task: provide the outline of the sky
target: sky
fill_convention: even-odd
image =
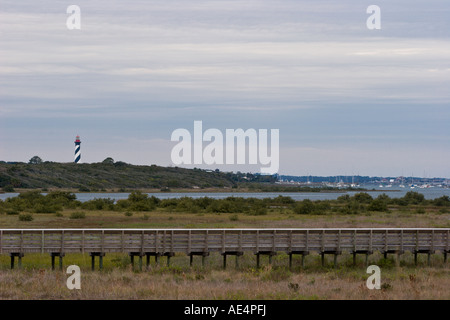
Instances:
[[[450,6],[447,0],[409,1],[241,0],[81,1],[31,1],[0,0],[0,160],[26,162],[36,154],[46,161],[73,162],[75,136],[80,134],[82,159],[86,163],[99,162],[107,157],[134,164],[172,166],[171,151],[176,143],[170,140],[173,131],[181,127],[193,131],[194,120],[202,120],[204,129],[279,129],[280,137],[279,173],[294,175],[348,175],[450,177]],[[367,7],[374,4],[381,8],[381,30],[371,30],[366,27]],[[66,25],[68,5],[77,4],[81,10],[81,30],[69,30]],[[228,171],[259,172],[259,165],[184,165]]]

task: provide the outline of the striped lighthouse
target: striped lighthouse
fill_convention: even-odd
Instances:
[[[81,158],[80,144],[81,144],[80,138],[77,134],[75,142],[75,147],[74,162],[78,164]]]

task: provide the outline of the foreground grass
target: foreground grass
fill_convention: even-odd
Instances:
[[[172,259],[171,266],[167,267],[163,258],[158,266],[152,261],[149,270],[140,271],[132,269],[127,256],[122,254],[110,254],[106,256],[103,271],[90,271],[90,259],[88,255],[75,254],[67,255],[63,265],[76,264],[81,267],[81,290],[69,290],[66,286],[67,275],[62,271],[51,271],[49,267],[49,255],[31,254],[24,257],[22,270],[8,270],[9,257],[1,256],[0,261],[0,299],[234,299],[398,299],[450,299],[450,270],[442,261],[442,256],[433,256],[431,267],[426,267],[424,258],[419,261],[420,267],[416,268],[411,264],[412,256],[407,254],[399,262],[392,258],[385,260],[379,255],[372,255],[369,262],[381,266],[381,290],[368,290],[365,284],[368,276],[362,258],[355,267],[351,266],[351,257],[344,255],[339,257],[339,266],[335,269],[330,266],[321,268],[319,256],[308,256],[305,270],[301,269],[296,258],[293,270],[287,269],[287,257],[283,254],[276,256],[272,265],[268,265],[266,259],[261,269],[254,268],[255,256],[245,254],[237,271],[231,258],[227,270],[221,270],[221,257],[217,254],[208,258],[206,266],[201,268],[200,260],[195,259],[192,269],[188,264],[189,258],[183,255],[178,255]]]

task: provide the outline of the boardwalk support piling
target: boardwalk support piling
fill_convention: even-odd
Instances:
[[[256,262],[257,268],[260,268],[260,255],[267,255],[269,258],[269,265],[273,264],[272,263],[272,257],[276,255],[277,253],[273,251],[258,251],[257,253],[256,251],[256,256],[257,260]]]
[[[293,255],[297,254],[302,256],[301,261],[301,267],[304,268],[305,266],[305,256],[308,255],[309,255],[309,251],[305,251],[303,250],[301,251],[292,251],[288,252],[289,256],[289,269],[293,269],[292,268]]]
[[[131,262],[132,268],[134,271],[134,258],[136,255],[139,259],[139,270],[142,271],[143,263],[143,259],[144,253],[138,252],[130,252],[129,254]],[[149,258],[147,254],[147,268],[148,266]]]
[[[373,254],[373,252],[369,250],[354,250],[353,252],[352,250],[353,260],[353,266],[356,266],[356,262],[357,254],[364,254],[365,256],[365,265],[368,266],[368,259],[369,255]]]
[[[433,250],[415,250],[414,253],[414,261],[416,266],[418,263],[418,254],[427,254],[427,265],[430,266],[431,264],[431,254],[435,253],[435,251]],[[444,255],[444,259],[446,259],[445,257],[445,253]]]
[[[320,252],[321,258],[321,263],[323,268],[325,265],[325,256],[326,254],[330,254],[334,255],[334,267],[337,267],[337,256],[341,254],[343,252],[339,251],[332,250],[328,250],[326,251],[322,251]]]
[[[103,258],[105,255],[105,253],[103,252],[90,252],[91,260],[91,268],[93,272],[95,269],[95,257],[98,256],[99,258],[99,270],[102,270],[103,268]]]
[[[203,252],[191,252],[188,254],[190,257],[190,267],[192,267],[193,263],[193,256],[197,255],[202,257],[202,267],[205,267],[206,259],[207,256],[209,256],[209,252],[207,252],[201,251]]]
[[[22,265],[22,257],[24,257],[24,253],[15,252],[11,252],[10,254],[11,260],[11,269],[14,269],[15,262],[15,258],[17,255],[18,259],[18,268],[20,269]]]
[[[167,265],[169,268],[170,264],[170,258],[174,256],[176,254],[172,252],[165,252],[159,255],[164,256],[168,257],[167,258]]]
[[[55,270],[55,257],[59,257],[59,270],[63,270],[63,257],[66,255],[63,253],[57,252],[54,252],[50,253],[51,258],[51,262],[52,270]]]
[[[223,269],[226,269],[227,261],[227,255],[232,255],[236,256],[236,269],[239,268],[239,257],[243,255],[244,253],[241,251],[229,251],[221,253],[223,256]]]

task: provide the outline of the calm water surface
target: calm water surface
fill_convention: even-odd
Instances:
[[[190,193],[177,193],[173,192],[163,193],[148,193],[149,196],[154,196],[161,199],[188,197],[196,198],[209,197],[217,199],[221,199],[233,196],[238,197],[248,198],[252,197],[257,198],[273,198],[280,195],[284,196],[288,196],[296,200],[310,199],[311,200],[333,200],[344,194],[347,194],[351,196],[361,191],[343,192],[323,193],[279,192],[267,192],[245,193],[236,192],[212,193],[204,193],[200,192]],[[426,199],[434,199],[445,195],[450,196],[450,188],[438,188],[436,187],[423,189],[419,188],[412,189],[408,188],[385,188],[381,189],[376,186],[367,186],[368,189],[378,189],[375,191],[366,191],[374,198],[381,194],[386,193],[389,197],[394,198],[402,197],[409,191],[414,191],[424,194]],[[115,200],[126,199],[128,198],[129,193],[75,193],[77,199],[83,202],[97,198],[110,198]],[[3,200],[10,197],[14,197],[18,195],[18,193],[5,193],[0,195],[0,199]]]

